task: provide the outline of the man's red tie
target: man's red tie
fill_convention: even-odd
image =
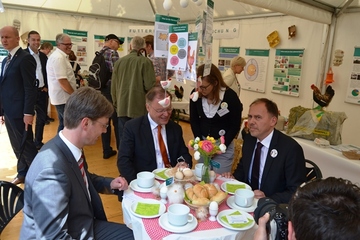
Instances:
[[[160,125],[158,125],[158,136],[159,146],[162,157],[164,164],[164,165],[166,168],[170,168],[171,167],[168,157],[166,147],[163,140],[161,132],[162,126]]]
[[[259,189],[259,178],[260,164],[261,154],[261,150],[263,146],[260,141],[259,143],[258,141],[257,146],[255,152],[252,169],[251,182],[252,191],[253,190],[255,190]]]

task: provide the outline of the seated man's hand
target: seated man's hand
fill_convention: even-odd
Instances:
[[[221,174],[222,177],[234,179],[234,177],[230,172],[226,172]]]
[[[128,183],[125,178],[120,176],[120,177],[115,178],[111,183],[110,185],[111,189],[116,189],[120,191],[123,191],[128,189]]]
[[[259,217],[258,223],[258,227],[254,235],[254,236],[253,240],[266,240],[268,239],[268,235],[266,231],[266,223],[269,221],[270,215],[271,214],[268,213],[264,214],[260,219]]]
[[[265,192],[263,192],[260,190],[254,190],[254,197],[258,199],[266,197],[264,193]]]

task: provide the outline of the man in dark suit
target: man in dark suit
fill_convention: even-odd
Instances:
[[[34,115],[34,111],[37,94],[37,90],[35,86],[36,76],[35,78],[36,63],[33,57],[27,52],[20,48],[19,43],[20,38],[17,29],[11,26],[5,26],[0,31],[1,41],[4,48],[9,51],[9,56],[2,61],[2,70],[0,78],[0,95],[1,113],[5,118],[5,122],[11,144],[18,161],[17,166],[17,175],[12,182],[15,184],[23,183],[29,167],[34,158],[37,153],[37,150],[33,141],[33,135],[32,126]]]
[[[36,70],[37,86],[38,92],[37,99],[35,107],[36,114],[35,135],[34,142],[38,150],[44,145],[42,141],[43,139],[44,126],[45,126],[47,119],[47,108],[48,100],[47,102],[48,94],[47,77],[46,70],[47,56],[43,53],[38,50],[40,46],[40,34],[35,31],[30,31],[28,34],[28,48],[25,49],[25,51],[29,52],[34,58],[36,62]]]
[[[158,127],[160,124],[162,139],[166,146],[166,155],[172,168],[178,164],[178,158],[182,156],[183,161],[188,164],[191,169],[192,165],[192,158],[183,140],[181,126],[170,120],[172,110],[171,103],[165,108],[158,103],[165,98],[165,91],[159,86],[154,86],[146,95],[146,107],[148,114],[131,120],[126,123],[120,145],[117,163],[120,174],[125,177],[128,182],[136,179],[136,173],[143,171],[152,171],[158,168],[168,167],[164,161],[159,144]]]
[[[306,181],[305,161],[303,151],[301,147],[295,140],[275,129],[278,116],[278,109],[275,103],[265,98],[261,98],[254,101],[250,106],[248,117],[248,125],[250,134],[246,135],[243,143],[242,152],[242,157],[233,175],[226,173],[222,176],[229,177],[233,177],[238,180],[247,183],[252,186],[256,198],[269,197],[279,203],[288,203],[292,195],[301,184]],[[261,144],[261,151],[258,164],[256,164],[256,149],[259,141]],[[257,166],[257,174],[255,169],[254,165]]]
[[[64,114],[64,129],[60,131],[58,135],[44,145],[34,160],[26,176],[23,211],[24,218],[19,239],[134,239],[132,231],[123,224],[108,222],[104,210],[99,193],[110,194],[115,194],[128,188],[128,182],[123,177],[112,178],[104,177],[88,172],[86,161],[83,151],[84,146],[95,144],[100,135],[106,131],[108,121],[114,110],[112,105],[100,92],[88,87],[82,87],[74,92],[67,101]]]

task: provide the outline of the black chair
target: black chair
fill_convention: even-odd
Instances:
[[[320,169],[313,161],[306,159],[305,158],[306,168],[306,182],[309,182],[316,179],[320,179],[322,178],[322,174]]]
[[[9,182],[4,181],[0,181],[0,235],[6,226],[19,211],[23,208],[24,204],[24,190],[19,187]]]

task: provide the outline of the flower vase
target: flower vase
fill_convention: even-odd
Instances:
[[[210,183],[210,168],[209,164],[205,164],[205,162],[202,168],[202,172],[201,181],[203,181],[205,183]]]

